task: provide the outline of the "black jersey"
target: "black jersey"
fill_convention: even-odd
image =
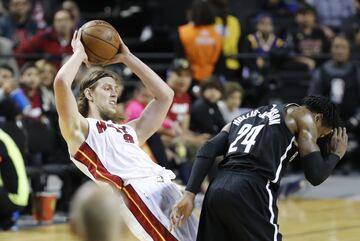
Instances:
[[[273,105],[264,106],[239,116],[233,120],[230,127],[228,144],[229,148],[225,156],[224,160],[220,165],[221,168],[236,170],[249,170],[257,173],[274,183],[278,182],[287,163],[295,158],[298,153],[296,145],[295,137],[288,128],[285,122],[284,113],[286,106],[273,104]]]

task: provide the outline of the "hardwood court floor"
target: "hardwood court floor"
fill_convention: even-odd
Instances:
[[[280,229],[284,236],[284,241],[360,241],[360,201],[334,200],[312,200],[290,199],[288,200],[279,202],[280,217],[279,215]],[[63,224],[24,230],[17,232],[0,232],[0,241],[77,241],[77,239],[69,233],[69,228],[67,224]],[[137,240],[128,232],[124,240],[133,241]]]

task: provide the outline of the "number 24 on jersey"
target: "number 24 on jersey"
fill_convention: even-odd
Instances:
[[[240,144],[245,146],[245,148],[243,152],[248,153],[253,145],[256,144],[256,138],[264,126],[265,125],[252,126],[254,125],[248,124],[244,124],[238,132],[238,136],[237,137],[230,145],[228,153],[231,153],[237,151],[239,146],[236,144],[241,140],[242,140]]]

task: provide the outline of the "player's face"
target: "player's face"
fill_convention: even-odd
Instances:
[[[330,134],[332,132],[332,128],[324,126],[322,123],[322,115],[320,114],[315,114],[315,122],[317,127],[318,137],[316,138],[321,138],[326,136]]]
[[[117,110],[117,98],[120,96],[122,89],[116,82],[113,78],[109,77],[105,77],[100,79],[99,79],[95,88],[91,92],[89,101],[94,103],[100,115],[103,119],[107,119],[115,114]]]
[[[328,127],[320,126],[318,129],[318,138],[322,138],[330,134],[331,132],[332,134],[332,129]]]

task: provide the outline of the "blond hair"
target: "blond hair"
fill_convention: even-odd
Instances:
[[[80,89],[78,101],[78,108],[79,112],[82,116],[87,117],[89,113],[89,105],[88,100],[85,95],[85,91],[87,88],[91,89],[95,89],[97,85],[99,79],[106,77],[108,77],[113,78],[116,82],[117,83],[121,85],[122,81],[120,76],[116,73],[112,71],[106,69],[100,68],[96,68],[88,73],[80,83]]]

